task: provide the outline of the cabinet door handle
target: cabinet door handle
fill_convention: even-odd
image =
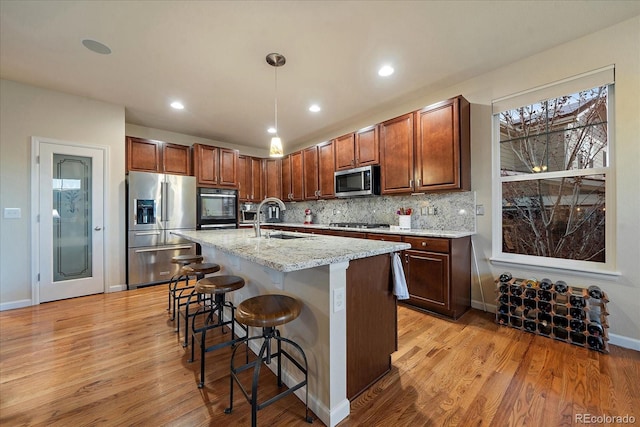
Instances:
[[[423,242],[420,244],[424,247],[428,246],[427,245],[427,242]]]
[[[420,187],[421,180],[419,178],[417,181],[416,187]]]
[[[413,186],[414,180],[412,179],[410,179],[409,183],[409,187],[413,188]]]

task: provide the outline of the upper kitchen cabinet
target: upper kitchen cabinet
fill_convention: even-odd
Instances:
[[[238,193],[239,201],[246,202],[257,202],[261,201],[263,197],[262,184],[262,159],[243,155],[238,156]]]
[[[281,167],[281,159],[263,159],[264,165],[264,183],[265,197],[273,197],[282,198],[282,187],[281,180],[282,176]]]
[[[304,200],[313,200],[321,198],[332,198],[334,195],[334,184],[333,186],[334,174],[335,154],[333,141],[314,146],[303,150],[304,189]]]
[[[192,164],[190,147],[159,141],[127,136],[126,139],[126,157],[127,171],[136,171],[190,175],[192,174],[191,165]]]
[[[470,167],[470,106],[468,101],[460,96],[430,106],[416,112],[415,169],[414,179],[416,192],[429,191],[444,191],[471,190]]]
[[[288,201],[301,201],[304,199],[303,190],[303,157],[302,150],[283,157],[281,164],[282,168],[282,192],[283,200]]]
[[[381,194],[391,194],[417,192],[470,190],[470,107],[467,100],[460,96],[426,107],[421,110],[404,115],[380,124]]]
[[[362,166],[379,164],[379,133],[377,126],[370,126],[353,133],[337,138],[333,141],[335,148],[335,170],[344,170]]]
[[[230,188],[238,188],[238,150],[217,147],[199,144],[193,144],[196,181],[199,187]]]
[[[386,194],[405,193],[413,191],[414,157],[414,113],[409,113],[384,122],[379,125],[380,151],[381,179],[381,193]]]

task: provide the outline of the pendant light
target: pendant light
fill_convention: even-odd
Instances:
[[[281,140],[278,135],[277,110],[277,96],[278,92],[277,87],[277,68],[283,66],[286,62],[286,58],[282,55],[278,53],[271,53],[266,56],[266,60],[268,64],[274,67],[275,73],[275,135],[271,138],[270,151],[269,153],[270,157],[274,157],[278,158],[283,156],[283,149]]]

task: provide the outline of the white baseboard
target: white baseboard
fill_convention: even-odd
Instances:
[[[110,285],[108,288],[107,293],[109,293],[123,291],[127,290],[127,285],[125,284],[120,284],[118,285]]]
[[[609,343],[617,346],[634,350],[640,351],[640,340],[638,339],[622,336],[617,334],[613,334],[609,333]]]
[[[609,333],[609,343],[617,346],[634,350],[640,351],[640,340],[633,338],[620,335],[616,334]],[[498,307],[494,304],[486,304],[486,311],[485,306],[481,301],[472,300],[471,303],[472,308],[478,309],[486,312],[495,313]]]
[[[0,304],[0,311],[27,307],[32,305],[32,301],[29,299],[25,299],[23,300],[13,301]]]

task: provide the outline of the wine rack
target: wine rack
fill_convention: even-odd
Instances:
[[[535,334],[570,343],[604,353],[608,353],[608,329],[606,304],[609,300],[604,292],[597,286],[591,286],[587,288],[570,286],[561,280],[554,282],[546,278],[541,280],[513,278],[510,273],[503,273],[496,281],[497,304],[496,323]]]

